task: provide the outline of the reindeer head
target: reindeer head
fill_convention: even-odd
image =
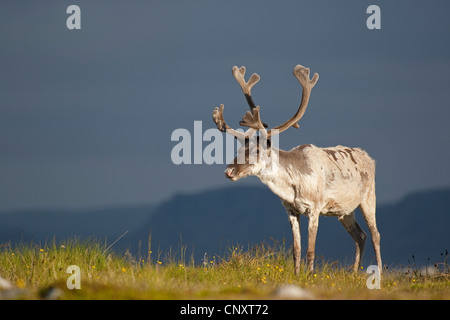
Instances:
[[[236,158],[227,167],[224,172],[226,177],[232,181],[236,181],[250,175],[258,176],[263,174],[264,170],[270,170],[272,161],[271,154],[271,140],[260,136],[254,136],[245,140],[245,141],[238,150]]]
[[[251,94],[252,87],[260,80],[260,76],[254,73],[246,83],[244,76],[247,68],[234,66],[232,69],[232,73],[243,91],[250,109],[244,115],[239,124],[249,128],[246,132],[241,132],[233,129],[226,124],[223,115],[224,105],[215,108],[213,112],[213,119],[220,131],[229,133],[238,139],[241,143],[237,156],[232,163],[228,165],[225,171],[226,177],[233,181],[252,175],[259,176],[273,169],[274,161],[278,161],[273,155],[273,151],[271,147],[271,137],[286,130],[291,127],[299,128],[298,122],[302,117],[307,107],[311,91],[320,76],[316,72],[311,80],[309,79],[310,69],[297,64],[293,71],[294,75],[299,81],[303,88],[302,98],[301,103],[295,115],[285,123],[266,131],[267,125],[260,120],[260,107],[254,104]]]

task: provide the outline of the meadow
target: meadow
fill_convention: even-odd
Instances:
[[[186,257],[186,249],[182,248],[164,255],[159,252],[148,251],[141,257],[136,257],[128,253],[117,253],[98,240],[83,240],[72,239],[64,242],[54,242],[43,245],[31,243],[13,247],[7,244],[0,247],[0,276],[9,281],[14,287],[13,294],[0,288],[0,299],[65,299],[69,300],[126,299],[278,299],[284,297],[277,294],[279,288],[291,284],[306,290],[308,299],[450,299],[450,286],[449,267],[447,263],[447,253],[442,253],[442,262],[423,272],[413,265],[408,267],[390,267],[384,270],[380,290],[368,289],[366,283],[369,275],[365,271],[365,265],[357,275],[350,272],[351,266],[342,266],[338,263],[317,259],[315,271],[311,273],[304,271],[298,276],[294,275],[291,250],[282,243],[262,244],[248,248],[237,246],[230,247],[227,254],[222,257],[205,255],[203,261],[195,263],[192,257]],[[80,289],[69,289],[66,282],[71,275],[66,272],[70,265],[78,265],[80,272]]]

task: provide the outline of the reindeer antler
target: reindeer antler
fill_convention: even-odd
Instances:
[[[260,107],[258,106],[253,109],[252,108],[252,112],[248,111],[244,114],[243,119],[242,117],[243,120],[239,122],[240,125],[255,129],[256,130],[264,129],[264,126],[260,119],[260,115],[259,110],[260,112]]]
[[[309,77],[310,73],[310,69],[306,68],[301,65],[297,65],[294,69],[294,73],[293,71],[294,76],[298,79],[301,84],[303,88],[309,88],[310,91],[313,88],[317,82],[319,78],[319,74],[317,73],[314,74],[312,79],[310,81]]]
[[[246,82],[244,77],[245,75],[246,70],[245,66],[243,66],[239,68],[236,66],[232,67],[232,72],[235,78],[241,87],[245,95],[247,95],[251,96],[251,90],[254,85],[260,80],[260,76],[254,72],[248,81]]]
[[[245,81],[245,77],[246,67],[242,65],[239,69],[236,65],[232,68],[232,72],[236,80],[240,86],[245,96],[247,102],[252,113],[256,106],[251,95],[251,90],[255,84],[259,82],[260,78],[259,74],[253,73],[247,82]],[[264,123],[262,123],[265,129],[269,126],[268,125]]]
[[[252,137],[256,131],[255,130],[251,128],[249,129],[245,132],[240,132],[233,129],[227,125],[224,119],[223,115],[224,105],[222,104],[221,103],[220,107],[216,107],[213,111],[213,121],[216,123],[218,130],[228,133],[234,136],[239,139],[247,139]],[[257,109],[259,112],[259,107]]]
[[[286,130],[291,126],[296,128],[300,127],[297,122],[301,119],[305,112],[308,104],[311,91],[317,82],[319,77],[317,73],[314,74],[312,80],[309,79],[310,73],[310,69],[304,67],[298,64],[294,69],[294,75],[299,81],[303,87],[302,98],[299,108],[294,116],[284,123],[268,131],[267,134],[268,138],[276,131],[278,134]],[[259,107],[254,108],[251,115],[248,111],[240,123],[241,125],[256,129],[262,129],[262,124],[260,120],[259,111]]]
[[[280,133],[291,127],[299,128],[298,122],[303,116],[306,110],[308,104],[311,91],[317,82],[319,78],[319,74],[315,73],[310,81],[309,77],[310,73],[310,69],[305,67],[301,65],[297,65],[294,69],[293,74],[298,80],[301,84],[303,88],[302,97],[301,103],[295,115],[290,119],[281,125],[274,128]],[[269,137],[271,134],[269,131]]]
[[[221,108],[217,107],[213,110],[213,120],[216,124],[219,131],[220,130],[222,132],[226,132],[227,129],[231,129],[230,128],[226,123],[224,119],[223,114],[224,105],[222,104],[221,103],[220,107]]]
[[[220,131],[229,133],[238,138],[247,138],[255,133],[255,130],[264,130],[268,126],[260,120],[260,107],[255,105],[251,96],[251,88],[261,79],[255,72],[246,83],[244,76],[245,76],[246,67],[237,68],[237,66],[233,66],[232,71],[234,76],[243,91],[249,105],[251,112],[247,111],[240,122],[240,126],[245,126],[250,128],[247,132],[243,133],[237,131],[229,127],[225,122],[223,116],[223,111],[224,107],[222,104],[219,109],[216,107],[213,112],[213,119]],[[311,69],[298,65],[294,69],[294,75],[302,85],[303,89],[301,102],[299,107],[294,116],[284,123],[268,131],[267,136],[269,139],[272,134],[278,133],[278,134],[286,130],[291,126],[296,128],[300,127],[297,122],[301,119],[305,112],[308,104],[311,91],[317,82],[319,77],[317,73],[314,74],[312,79],[309,78]]]

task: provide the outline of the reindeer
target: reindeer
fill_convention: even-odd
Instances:
[[[230,134],[244,142],[238,151],[237,157],[227,167],[224,173],[229,180],[235,181],[251,175],[256,176],[278,196],[286,210],[293,234],[293,257],[295,274],[299,274],[301,254],[300,215],[305,215],[308,219],[307,269],[313,272],[314,265],[316,237],[320,215],[337,217],[354,241],[356,246],[356,253],[353,267],[354,273],[359,269],[367,235],[357,223],[355,217],[355,209],[359,206],[369,228],[380,274],[382,265],[380,250],[380,234],[377,229],[375,215],[376,207],[375,184],[375,162],[363,149],[341,146],[322,148],[309,144],[298,146],[288,152],[271,146],[271,137],[284,131],[291,127],[299,128],[298,122],[304,114],[308,104],[311,92],[320,77],[316,72],[310,80],[310,69],[297,64],[293,71],[294,75],[299,81],[303,88],[300,106],[293,117],[277,127],[267,130],[267,125],[260,120],[260,107],[255,105],[250,90],[261,78],[255,73],[245,82],[245,67],[233,67],[232,72],[243,92],[250,108],[243,117],[239,125],[250,128],[245,132],[233,129],[226,124],[223,115],[224,105],[214,108],[213,119],[219,130]],[[256,133],[259,133],[258,140],[265,139],[269,148],[263,148],[260,143],[249,143]],[[276,170],[272,170],[275,164]]]

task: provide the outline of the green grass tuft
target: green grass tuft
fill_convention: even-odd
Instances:
[[[306,289],[317,299],[450,299],[450,282],[447,262],[436,267],[434,271],[424,274],[416,270],[410,270],[390,268],[384,272],[380,290],[369,290],[366,285],[368,274],[363,270],[354,275],[349,268],[341,266],[337,263],[318,259],[315,271],[311,273],[303,271],[298,277],[294,275],[291,251],[285,248],[284,243],[271,245],[261,244],[246,250],[239,246],[232,246],[224,257],[206,257],[201,265],[196,265],[192,258],[186,262],[185,250],[181,249],[179,254],[157,255],[150,251],[144,258],[133,257],[128,253],[122,255],[106,249],[100,241],[71,239],[67,241],[42,245],[34,244],[23,244],[15,247],[7,246],[0,247],[0,275],[21,290],[20,295],[13,298],[32,299],[43,299],[50,288],[58,288],[60,299],[268,299],[275,298],[274,293],[278,287],[288,284],[294,284]],[[65,272],[70,265],[80,266],[81,289],[69,290],[65,284],[70,275]],[[306,270],[304,264],[301,270]]]

